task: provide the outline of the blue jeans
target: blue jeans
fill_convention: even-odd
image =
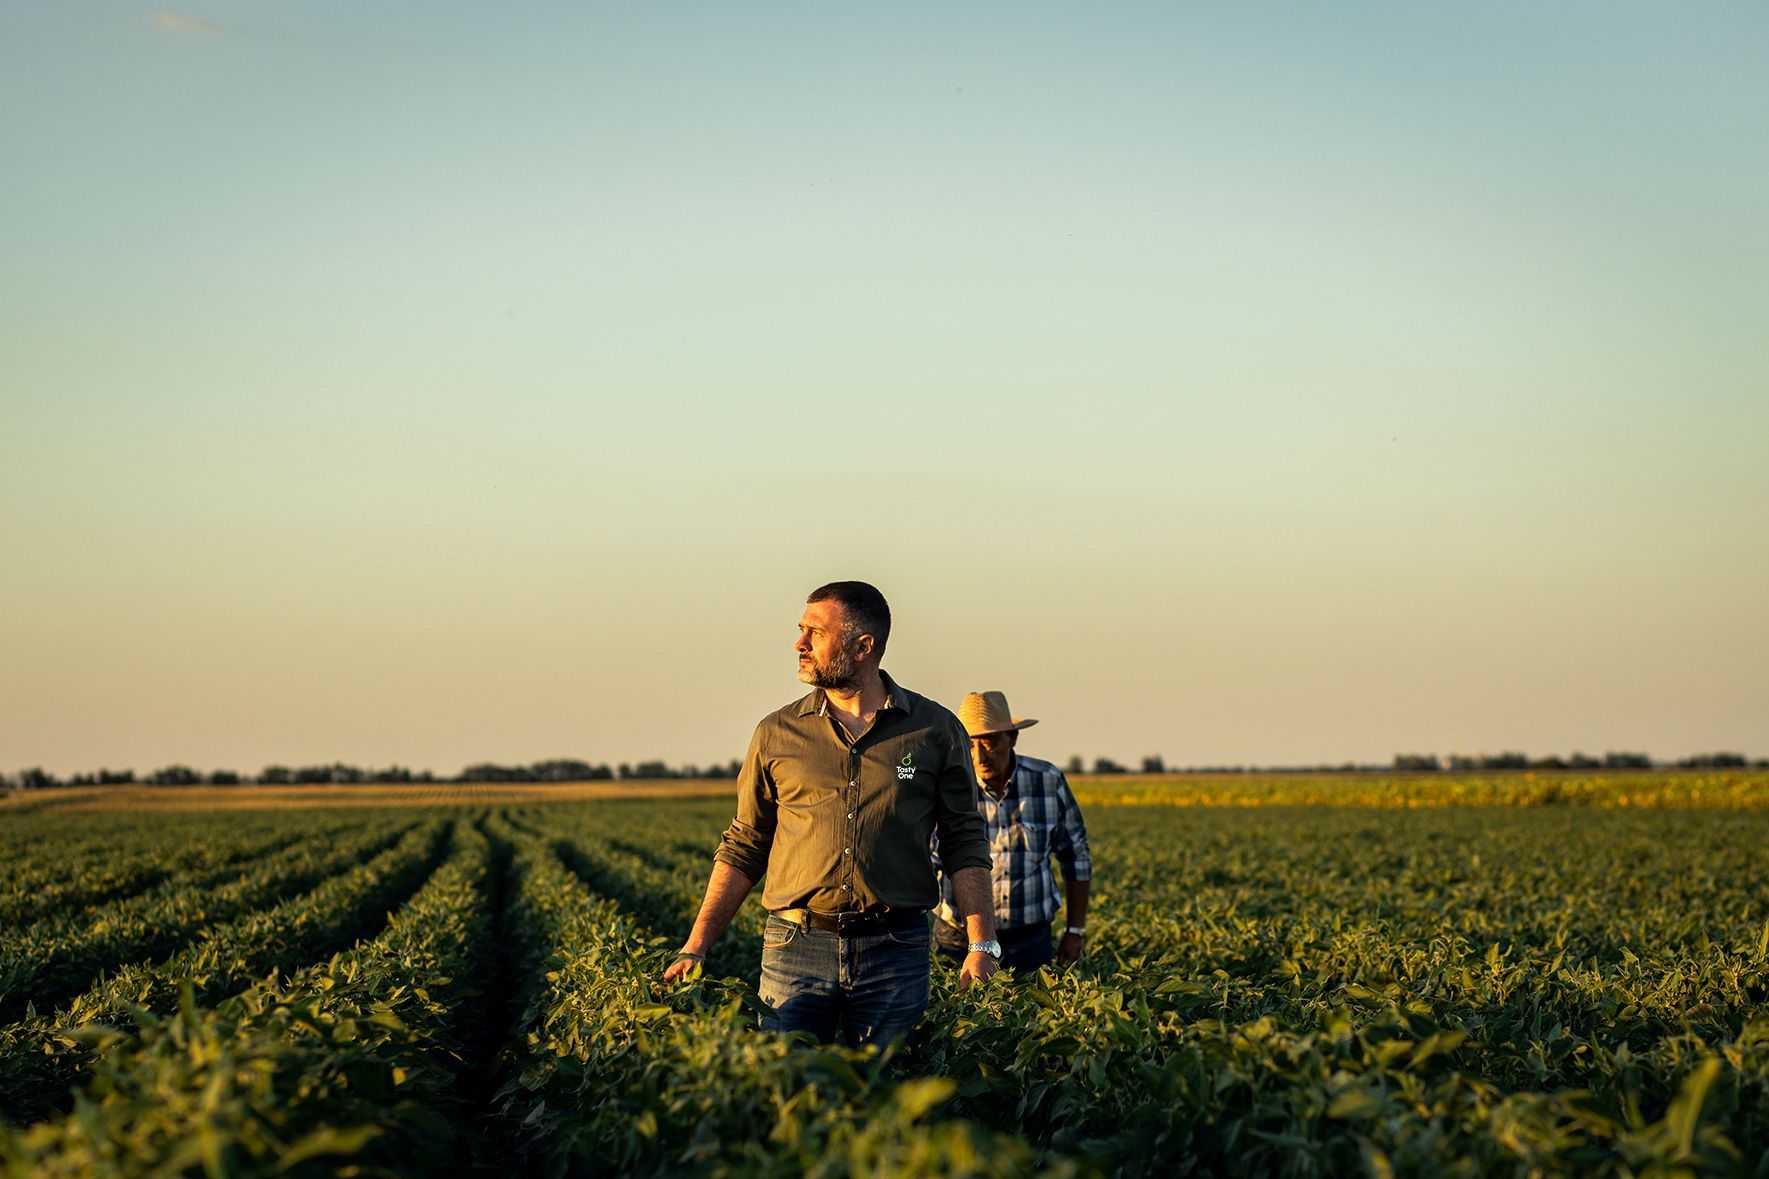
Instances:
[[[764,929],[759,997],[766,1008],[760,1022],[764,1031],[807,1031],[822,1043],[841,1038],[846,1045],[883,1044],[905,1037],[918,1022],[928,1003],[930,949],[928,925],[857,937],[842,937],[831,931],[802,927],[770,914]]]

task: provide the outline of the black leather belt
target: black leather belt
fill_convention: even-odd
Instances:
[[[889,910],[869,913],[857,912],[844,912],[833,914],[817,913],[807,908],[776,910],[772,915],[795,925],[833,932],[841,936],[871,936],[890,931],[926,927],[926,913],[923,909]]]
[[[1042,923],[1030,923],[1020,925],[1008,926],[996,925],[995,937],[1004,943],[1015,940],[1034,937],[1042,930],[1049,930],[1049,926]],[[965,928],[951,924],[942,919],[936,922],[935,931],[936,939],[945,941],[949,944],[967,943],[968,935]]]

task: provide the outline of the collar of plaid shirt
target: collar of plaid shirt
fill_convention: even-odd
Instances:
[[[978,778],[978,785],[979,791],[983,797],[998,804],[1004,801],[1011,796],[1018,796],[1015,787],[1015,782],[1020,770],[1020,761],[1016,755],[1007,777],[1002,786],[1000,794],[994,793]]]

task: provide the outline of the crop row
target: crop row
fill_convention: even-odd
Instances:
[[[412,893],[433,868],[443,846],[446,824],[437,819],[408,828],[392,847],[374,854],[388,839],[382,831],[331,850],[330,866],[337,871],[310,891],[202,931],[195,940],[165,961],[121,966],[54,1014],[35,1014],[0,1029],[0,1107],[8,1121],[23,1123],[54,1111],[90,1064],[104,1027],[126,1022],[137,1009],[160,1015],[169,1013],[186,987],[201,1004],[219,1001],[273,971],[288,971],[350,944]]]
[[[926,1125],[925,1117],[951,1094],[951,1084],[935,1077],[904,1082],[877,1057],[839,1049],[807,1047],[785,1037],[756,1035],[747,984],[711,979],[667,989],[658,980],[669,949],[610,898],[592,893],[543,840],[513,832],[516,880],[510,924],[522,933],[530,975],[542,981],[526,1002],[514,1075],[501,1091],[499,1110],[525,1164],[547,1173],[650,1173],[704,1170],[728,1175],[875,1174],[1025,1174],[1031,1157],[1018,1141],[954,1119]]]
[[[306,889],[358,859],[395,843],[410,820],[382,821],[341,847],[325,839],[305,840],[250,865],[213,870],[189,880],[176,877],[144,893],[85,912],[76,912],[18,929],[0,937],[0,1018],[17,1017],[30,1003],[44,1008],[76,994],[107,968],[171,952],[204,929]],[[271,841],[270,848],[287,842],[287,836]]]
[[[1488,1173],[1511,1168],[1625,1174],[1663,1166],[1727,1174],[1757,1158],[1769,1124],[1769,960],[1762,823],[1742,833],[1728,817],[1445,812],[1386,818],[1356,811],[1179,814],[1097,808],[1098,888],[1090,956],[1076,970],[961,995],[938,963],[929,1015],[901,1065],[959,1085],[947,1112],[1022,1138],[1047,1162],[1072,1156],[1124,1175],[1193,1168],[1221,1173],[1384,1171]],[[581,880],[618,903],[596,919],[631,940],[552,998],[567,1028],[585,1022],[572,1006],[609,976],[639,995],[685,930],[703,882],[717,815],[683,807],[671,820],[606,803],[560,815],[537,834]],[[753,977],[754,933],[742,920],[708,968]],[[570,1086],[553,1080],[545,1118],[578,1133]],[[594,1061],[635,1051],[630,1044],[599,1048],[565,1037],[566,1057]],[[604,1126],[595,1149],[620,1141],[618,1126]],[[734,981],[701,985],[739,996],[748,986]],[[603,1092],[585,1075],[580,1105]],[[679,1017],[671,994],[651,994]],[[638,1151],[636,1169],[662,1164]]]
[[[1114,1172],[1154,1172],[1185,1162],[1216,1173],[1403,1168],[1418,1173],[1488,1173],[1510,1169],[1626,1174],[1661,1165],[1730,1173],[1769,1132],[1769,1021],[1758,1014],[1769,997],[1769,928],[1764,927],[1763,823],[1741,833],[1736,817],[1437,812],[1400,816],[1354,811],[1216,812],[1163,821],[1160,812],[1095,808],[1096,878],[1090,955],[1077,970],[1012,988],[960,996],[939,978],[914,1065],[961,1080],[957,1109],[987,1122],[1006,1110],[1034,1143],[1083,1152]]]
[[[1088,956],[1075,968],[958,991],[950,968],[936,961],[929,1013],[910,1044],[885,1058],[755,1032],[760,907],[752,900],[697,979],[666,988],[660,973],[693,917],[728,803],[604,803],[521,811],[453,825],[452,855],[432,876],[447,826],[431,819],[363,867],[207,930],[164,961],[125,966],[57,1013],[0,1028],[0,1109],[81,1082],[74,1112],[0,1137],[10,1174],[329,1171],[345,1165],[440,1174],[474,1153],[546,1174],[723,1172],[730,1175],[1087,1172],[1110,1174],[1762,1174],[1769,1125],[1769,820],[1752,813],[1639,815],[1629,811],[1089,808],[1096,872]],[[502,1041],[503,1080],[488,1088],[483,1067]],[[373,928],[382,931],[326,965],[311,966]],[[410,898],[387,927],[378,915]]]
[[[592,830],[577,824],[560,830],[561,837],[549,841],[555,854],[590,890],[620,904],[624,912],[646,932],[669,940],[672,948],[681,943],[691,925],[705,887],[704,872],[671,871],[653,857],[638,855],[620,838],[598,839]],[[739,911],[728,934],[712,947],[705,968],[711,975],[756,979],[759,965],[754,940],[760,937],[765,915],[759,904],[749,904]]]
[[[96,903],[137,893],[184,873],[201,873],[262,855],[271,845],[282,846],[307,836],[298,825],[261,820],[253,823],[185,825],[178,840],[132,838],[119,841],[113,834],[78,841],[35,841],[7,854],[11,869],[0,886],[0,928],[15,928],[45,917],[77,910]]]
[[[477,982],[493,949],[486,877],[493,863],[487,839],[469,823],[454,823],[452,854],[377,937],[285,977],[273,976],[210,1008],[199,1005],[189,984],[175,1013],[162,1017],[142,1013],[133,1032],[99,1032],[92,1074],[73,1114],[20,1131],[0,1129],[0,1166],[8,1177],[205,1172],[237,1176],[334,1172],[343,1164],[441,1172],[457,1159],[462,1094],[459,1061],[478,1006]]]

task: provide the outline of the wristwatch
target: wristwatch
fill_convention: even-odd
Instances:
[[[999,942],[993,938],[988,940],[970,942],[968,948],[970,953],[986,953],[999,962],[1002,955],[1002,949]]]

